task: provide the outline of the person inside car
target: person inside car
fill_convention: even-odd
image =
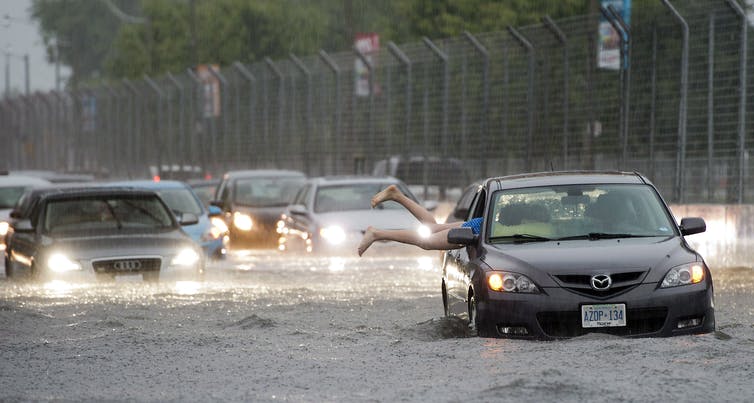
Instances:
[[[415,230],[387,230],[368,227],[358,247],[357,251],[360,257],[375,241],[386,240],[417,246],[426,250],[442,250],[459,249],[462,245],[449,243],[447,237],[450,229],[460,227],[470,227],[475,234],[480,234],[483,219],[481,216],[465,222],[437,223],[432,213],[405,195],[394,185],[390,185],[371,198],[372,209],[381,203],[390,200],[394,201],[402,205],[410,212],[425,226],[431,231],[428,237]]]

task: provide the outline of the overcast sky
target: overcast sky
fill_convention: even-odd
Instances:
[[[21,92],[25,91],[25,71],[23,55],[29,54],[30,80],[30,91],[49,91],[55,89],[55,67],[47,61],[44,48],[37,24],[31,21],[29,9],[32,0],[0,0],[0,47],[1,53],[0,64],[0,94],[4,94],[6,89],[6,70],[9,64],[10,70],[10,88]],[[68,76],[69,70],[65,68],[61,68],[61,75]],[[8,61],[6,54],[10,50],[11,56]]]

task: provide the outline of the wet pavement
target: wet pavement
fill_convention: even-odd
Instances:
[[[717,331],[711,334],[651,339],[629,339],[597,334],[551,342],[472,338],[461,319],[443,317],[440,293],[439,252],[338,258],[287,257],[273,252],[237,252],[224,261],[210,265],[205,282],[63,284],[59,283],[31,284],[0,278],[0,400],[269,401],[589,401],[754,401],[754,268],[712,268],[716,299]]]

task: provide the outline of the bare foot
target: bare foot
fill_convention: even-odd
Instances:
[[[371,207],[373,208],[384,201],[391,200],[401,192],[393,183],[372,197],[371,202]]]
[[[366,230],[357,250],[359,256],[362,256],[363,254],[371,245],[376,239],[374,232],[374,228],[370,226]]]

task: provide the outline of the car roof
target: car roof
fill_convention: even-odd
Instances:
[[[168,189],[179,189],[186,188],[186,184],[184,182],[175,180],[162,180],[158,181],[150,180],[130,180],[126,181],[120,181],[105,183],[102,185],[109,187],[115,186],[118,187],[132,187],[157,190]]]
[[[329,176],[317,177],[309,179],[309,182],[319,186],[323,185],[352,184],[372,183],[376,184],[381,183],[402,183],[399,179],[389,176],[354,175],[336,175],[334,176]]]
[[[605,184],[614,183],[637,184],[649,184],[650,182],[642,175],[636,172],[612,171],[553,171],[551,172],[542,172],[528,173],[498,177],[488,178],[485,182],[486,186],[491,188],[498,189],[525,187],[579,184]]]
[[[50,185],[51,182],[45,179],[33,176],[23,175],[19,175],[11,173],[6,175],[4,174],[0,175],[0,187],[17,186],[41,186]]]
[[[251,170],[235,170],[226,172],[223,177],[226,179],[230,179],[250,177],[300,177],[304,178],[306,177],[304,173],[299,171],[291,170],[265,169],[255,169]]]

